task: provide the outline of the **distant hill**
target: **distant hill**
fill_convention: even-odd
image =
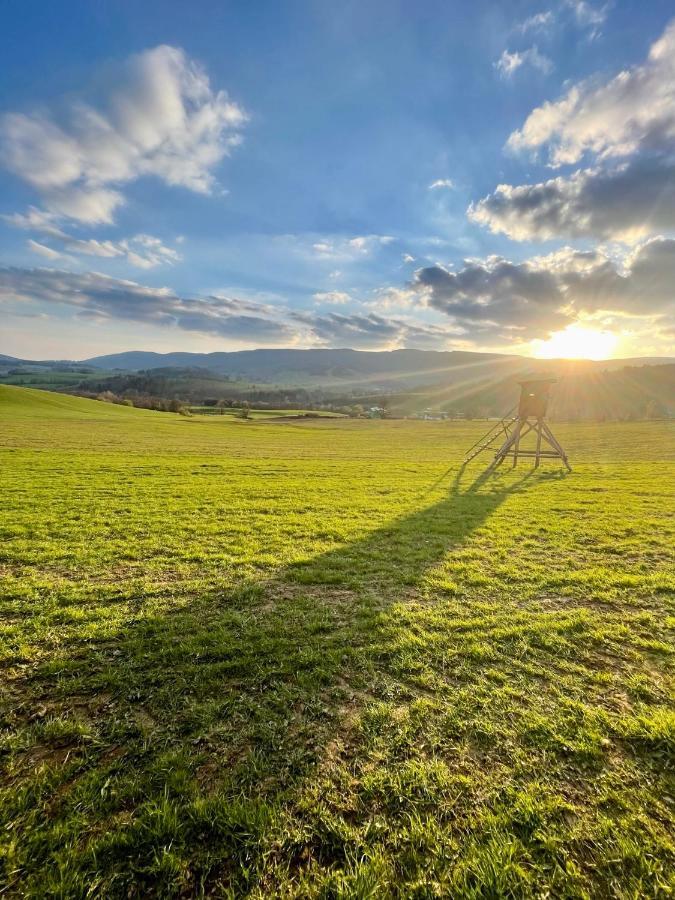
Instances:
[[[96,370],[134,372],[158,369],[200,369],[238,381],[309,386],[313,385],[386,384],[390,387],[430,383],[442,379],[449,373],[461,369],[476,373],[477,378],[483,373],[556,371],[569,366],[609,370],[631,365],[652,365],[675,363],[675,358],[637,358],[600,361],[539,360],[515,355],[466,351],[440,351],[409,349],[389,351],[364,351],[349,349],[257,349],[244,351],[203,353],[132,351],[93,357],[82,360],[31,360],[0,354],[0,368],[5,369],[9,367],[71,371],[85,367]]]
[[[0,356],[0,382],[91,395],[107,391],[126,397],[150,396],[198,404],[246,400],[259,406],[340,409],[357,404],[367,407],[385,404],[393,414],[410,415],[429,410],[462,415],[501,416],[517,402],[519,378],[539,374],[558,378],[551,405],[552,416],[565,419],[639,418],[675,414],[675,359],[646,358],[599,361],[541,360],[511,355],[457,351],[400,350],[384,352],[331,349],[304,350],[274,349],[209,354],[181,353],[162,354],[140,351],[94,357],[83,361],[32,361]]]
[[[448,371],[465,366],[485,365],[496,366],[506,372],[522,364],[522,358],[490,353],[424,351],[420,350],[366,351],[339,349],[298,350],[294,349],[257,350],[233,352],[159,354],[139,351],[95,357],[82,362],[106,369],[131,371],[174,368],[200,368],[237,380],[288,385],[320,386],[370,383],[374,386],[387,386],[423,384],[441,377]]]
[[[16,365],[23,366],[45,367],[50,368],[54,367],[78,365],[78,363],[66,360],[29,360],[15,357],[3,354],[0,354],[0,366]]]
[[[257,349],[252,351],[200,353],[159,353],[136,351],[95,357],[79,362],[107,370],[133,371],[174,368],[200,368],[239,381],[322,387],[332,385],[338,388],[358,385],[391,389],[416,386],[438,382],[450,378],[454,381],[463,369],[467,379],[480,381],[485,375],[493,380],[499,374],[557,371],[568,366],[568,361],[537,360],[515,355],[461,351],[396,350],[392,351],[360,351],[349,349]],[[572,365],[605,370],[631,365],[647,365],[671,362],[675,363],[675,359],[646,359],[577,362]]]

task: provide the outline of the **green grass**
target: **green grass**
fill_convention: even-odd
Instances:
[[[557,426],[575,471],[567,477],[550,464],[535,473],[525,465],[482,480],[483,459],[461,469],[462,454],[486,423],[314,420],[277,424],[217,417],[189,418],[0,386],[1,557],[0,642],[0,892],[11,897],[283,896],[288,897],[667,897],[675,890],[674,537],[675,432],[669,423]]]
[[[314,411],[299,409],[249,409],[249,419],[256,419],[294,417],[299,417],[301,416],[312,417],[340,418],[342,414],[329,411]],[[225,415],[241,417],[241,408],[229,407],[220,408],[211,406],[190,406],[190,411],[195,414],[216,416]]]

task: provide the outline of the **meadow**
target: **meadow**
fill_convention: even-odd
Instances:
[[[224,416],[185,417],[0,385],[0,894],[4,897],[271,897],[668,897],[675,891],[675,640],[675,426],[668,422],[556,425],[574,470],[569,476],[550,463],[535,472],[526,463],[484,479],[485,456],[463,467],[463,453],[486,429],[485,423],[323,419],[269,423]]]
[[[289,417],[335,417],[339,418],[341,414],[328,411],[315,411],[303,409],[264,409],[248,408],[247,417],[251,419],[271,419]],[[226,415],[242,417],[242,411],[240,407],[189,406],[190,413],[201,415]]]

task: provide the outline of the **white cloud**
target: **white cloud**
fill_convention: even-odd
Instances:
[[[240,132],[247,114],[222,91],[213,91],[205,71],[179,48],[160,46],[131,57],[116,72],[114,84],[101,102],[94,104],[82,101],[67,103],[62,115],[43,112],[7,114],[0,119],[0,150],[5,166],[36,189],[48,211],[87,223],[109,223],[124,199],[117,187],[143,176],[152,175],[167,183],[202,193],[212,192],[215,183],[213,169],[240,139]]]
[[[534,46],[526,50],[510,52],[505,49],[498,61],[494,64],[501,77],[505,79],[510,79],[523,65],[527,65],[545,74],[552,72],[553,65],[550,59],[544,55],[540,53],[537,47]]]
[[[524,60],[522,54],[518,52],[511,53],[507,50],[504,50],[500,58],[494,65],[504,78],[510,77],[523,64]]]
[[[439,179],[431,183],[428,187],[430,190],[445,189],[453,189],[455,185],[451,179],[447,178],[445,179]]]
[[[143,268],[151,268],[163,264],[171,264],[182,259],[181,255],[174,249],[165,245],[159,238],[145,234],[139,234],[126,241],[121,242],[121,247],[127,251],[129,260],[134,264]]]
[[[468,208],[469,218],[496,233],[503,233],[516,240],[548,240],[560,237],[573,238],[596,238],[603,240],[639,241],[656,232],[675,230],[675,162],[650,156],[607,168],[599,167],[577,171],[566,177],[560,176],[537,184],[517,186],[499,185],[493,193]]]
[[[68,238],[66,246],[74,252],[81,254],[105,258],[112,258],[126,255],[124,250],[120,244],[108,240],[102,241],[93,239],[83,240],[72,238]]]
[[[366,254],[371,252],[374,247],[379,246],[383,246],[393,242],[394,238],[386,235],[370,235],[354,237],[348,240],[348,246],[356,252]]]
[[[417,301],[417,296],[414,290],[409,287],[403,288],[390,286],[381,288],[375,290],[375,299],[367,302],[367,306],[377,310],[408,309]]]
[[[372,234],[361,236],[357,236],[350,238],[323,238],[312,243],[312,251],[321,257],[337,259],[341,258],[345,259],[371,255],[376,249],[394,242],[393,236]]]
[[[55,260],[60,258],[61,254],[49,247],[31,239],[27,239],[27,246],[34,252],[50,260]]]
[[[553,12],[549,10],[532,15],[522,22],[518,24],[514,30],[523,34],[529,31],[543,31],[547,30],[553,26],[555,19]]]
[[[598,33],[597,30],[605,21],[608,13],[609,7],[608,3],[600,7],[594,6],[586,0],[565,0],[565,4],[572,12],[578,25],[583,28],[590,28],[594,35]]]
[[[328,292],[318,292],[313,294],[313,299],[318,303],[323,303],[341,305],[349,302],[352,299],[348,293],[341,291],[330,291]]]
[[[0,216],[5,221],[12,226],[26,230],[31,230],[46,234],[60,236],[62,233],[57,226],[58,218],[55,214],[47,212],[31,206],[25,214],[17,213]]]
[[[646,61],[607,79],[591,79],[571,87],[560,100],[540,106],[531,112],[522,128],[512,133],[507,143],[510,150],[544,151],[552,168],[585,162],[585,168],[531,185],[499,185],[494,192],[468,208],[469,218],[517,240],[590,237],[635,242],[651,234],[675,229],[675,20],[652,46]]]
[[[89,185],[85,187],[75,186],[51,190],[45,200],[50,211],[61,217],[73,219],[88,224],[113,223],[115,210],[124,203],[124,197],[119,191]]]
[[[514,33],[525,34],[529,32],[538,32],[547,36],[556,24],[556,20],[562,20],[561,24],[569,21],[579,29],[588,30],[590,38],[595,38],[600,34],[599,29],[606,19],[611,4],[607,3],[602,6],[595,6],[585,0],[562,0],[555,12],[551,10],[545,10],[530,16],[515,26],[513,30]],[[566,11],[569,15],[564,15]]]
[[[26,215],[16,214],[4,217],[9,223],[28,230],[33,229],[59,242],[63,249],[75,254],[103,258],[124,258],[132,265],[138,268],[148,269],[164,264],[172,264],[182,259],[181,255],[173,248],[166,246],[159,238],[143,233],[121,241],[90,239],[81,239],[67,233],[55,225],[60,219],[56,216],[31,208]],[[62,254],[52,248],[31,239],[27,242],[31,249],[50,259],[58,259]]]
[[[66,248],[75,253],[106,258],[124,257],[133,265],[139,268],[148,269],[163,264],[170,264],[181,259],[180,254],[172,248],[165,246],[160,239],[145,234],[141,234],[134,237],[120,241],[101,241],[93,239],[83,240],[68,237],[64,243]]]
[[[550,165],[576,164],[587,151],[601,158],[627,156],[640,150],[651,151],[672,150],[675,139],[675,20],[651,47],[648,58],[643,64],[623,71],[605,83],[592,79],[572,87],[564,97],[553,103],[546,103],[532,112],[521,129],[509,136],[508,145],[513,150],[535,150],[547,146]]]

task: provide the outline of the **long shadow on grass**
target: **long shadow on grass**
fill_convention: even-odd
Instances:
[[[130,884],[153,890],[180,876],[209,882],[222,877],[236,892],[248,889],[264,851],[263,837],[278,806],[292,806],[332,741],[342,734],[360,706],[392,690],[390,613],[393,605],[419,600],[424,574],[460,546],[512,495],[547,475],[481,479],[466,486],[461,469],[443,499],[371,532],[362,539],[286,569],[269,581],[244,583],[233,591],[207,593],[160,614],[139,615],[113,640],[98,646],[74,647],[33,676],[32,686],[50,712],[63,718],[44,725],[44,742],[51,735],[71,746],[60,777],[46,789],[50,816],[34,826],[40,833],[54,828],[54,834],[32,848],[32,864],[39,871],[65,857],[76,870],[101,875],[110,895],[127,892]],[[77,821],[77,836],[61,825],[66,821]],[[165,860],[166,847],[172,847],[173,862]]]

